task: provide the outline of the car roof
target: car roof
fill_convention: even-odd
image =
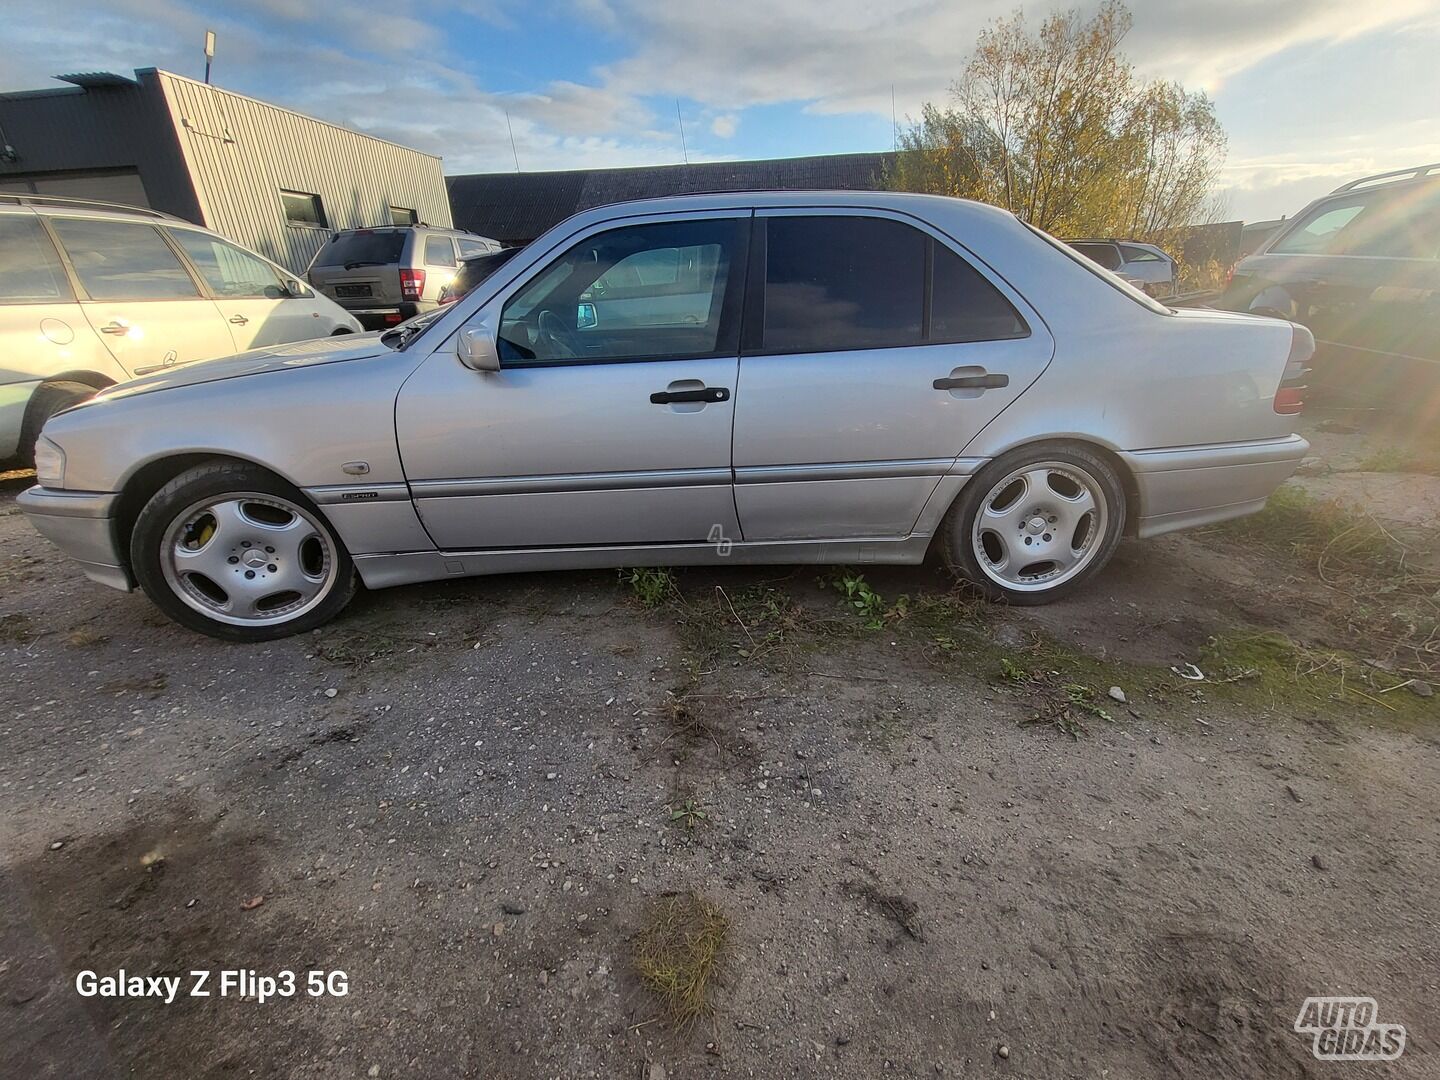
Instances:
[[[22,192],[0,192],[0,211],[26,211],[34,213],[73,213],[97,218],[142,219],[177,224],[191,224],[173,215],[146,207],[138,207],[100,200],[33,194]]]

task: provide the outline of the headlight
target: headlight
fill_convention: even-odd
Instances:
[[[37,440],[34,456],[37,482],[44,487],[55,489],[64,489],[65,455],[62,449],[53,442],[42,436]]]

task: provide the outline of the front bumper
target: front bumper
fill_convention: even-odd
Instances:
[[[115,512],[119,494],[108,493],[56,491],[35,485],[17,496],[17,503],[36,529],[64,552],[79,561],[86,576],[99,583],[127,592],[135,588],[135,582],[126,564],[119,540]]]

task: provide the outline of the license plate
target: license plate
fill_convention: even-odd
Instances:
[[[348,285],[337,285],[334,289],[334,295],[338,297],[351,297],[370,296],[372,292],[370,284],[350,284]]]

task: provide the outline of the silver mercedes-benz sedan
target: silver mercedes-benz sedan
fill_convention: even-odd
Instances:
[[[1291,428],[1313,339],[1302,326],[1248,315],[1167,308],[1005,211],[966,201],[908,194],[785,192],[689,196],[593,208],[557,225],[452,307],[383,335],[303,343],[193,365],[121,384],[49,421],[37,448],[37,485],[19,498],[31,521],[97,581],[126,591],[138,584],[175,621],[217,637],[254,642],[310,629],[337,615],[360,582],[371,588],[456,576],[560,568],[717,563],[918,563],[935,547],[955,573],[995,598],[1028,605],[1064,596],[1103,568],[1123,534],[1148,536],[1256,512],[1308,449]]]

